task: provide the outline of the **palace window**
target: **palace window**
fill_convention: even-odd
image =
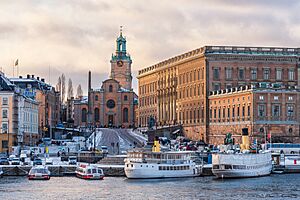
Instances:
[[[239,79],[240,80],[244,80],[245,78],[245,69],[241,68],[239,68],[239,77],[238,75]]]
[[[218,83],[213,83],[213,90],[218,91],[216,90],[220,90],[220,84]]]
[[[225,69],[226,80],[231,80],[232,78],[232,68],[230,67]]]
[[[288,80],[290,81],[294,81],[295,75],[294,69],[289,69],[288,74]]]
[[[95,101],[98,101],[98,95],[95,96]]]
[[[257,78],[257,69],[251,69],[251,80],[256,80]]]
[[[259,105],[258,110],[258,116],[260,117],[264,117],[265,115],[265,105]]]
[[[282,69],[276,69],[276,80],[282,80]]]
[[[213,71],[213,79],[215,80],[219,80],[220,79],[219,72],[219,68],[214,68]]]
[[[288,105],[287,108],[287,116],[289,117],[294,116],[294,106],[292,105]]]
[[[274,96],[274,100],[277,101],[279,100],[279,97],[278,96]]]
[[[127,101],[128,100],[128,96],[126,94],[124,97],[124,101]]]
[[[265,80],[269,80],[270,78],[270,70],[268,69],[264,69],[263,79]]]
[[[277,117],[281,116],[280,115],[280,105],[273,105],[272,108],[272,116]]]
[[[293,96],[289,96],[288,99],[290,101],[294,100],[293,99]]]

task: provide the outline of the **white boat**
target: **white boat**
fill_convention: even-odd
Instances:
[[[189,177],[193,177],[201,175],[201,167],[196,165],[194,161],[192,160],[194,152],[190,151],[176,151],[156,152],[148,151],[140,149],[140,150],[135,149],[128,152],[125,160],[125,173],[127,178],[131,179],[158,178],[166,178]]]
[[[218,153],[212,155],[212,173],[219,178],[233,178],[252,177],[265,176],[270,174],[272,169],[272,163],[271,152],[263,152],[259,153]]]
[[[49,171],[47,166],[33,166],[29,172],[28,175],[28,179],[31,180],[49,180],[50,178],[50,171]]]
[[[95,165],[84,164],[80,164],[76,169],[76,171],[75,172],[77,177],[80,178],[88,180],[101,180],[105,177],[104,176],[103,170]]]
[[[288,173],[299,173],[300,171],[300,156],[298,155],[296,156],[285,156],[284,159],[284,171]]]

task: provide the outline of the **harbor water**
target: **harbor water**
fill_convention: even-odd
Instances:
[[[30,181],[25,177],[6,177],[0,178],[0,199],[7,200],[15,199],[19,200],[26,199],[30,200],[35,199],[51,200],[76,199],[139,199],[223,199],[249,199],[253,200],[260,199],[300,199],[300,174],[273,174],[275,175],[257,178],[235,179],[229,179],[223,180],[212,177],[181,178],[175,179],[158,179],[130,180],[123,177],[106,177],[101,181],[88,181],[72,177],[53,177],[48,181]]]

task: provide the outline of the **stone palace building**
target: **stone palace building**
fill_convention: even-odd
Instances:
[[[183,124],[185,135],[190,138],[218,144],[222,143],[226,133],[232,132],[234,136],[241,136],[241,128],[248,128],[250,136],[254,137],[272,133],[277,137],[278,141],[294,142],[299,141],[299,92],[300,48],[295,48],[215,46],[205,46],[168,59],[140,70],[138,74],[139,105],[138,112],[138,126],[146,126],[150,117],[155,117],[158,126]]]

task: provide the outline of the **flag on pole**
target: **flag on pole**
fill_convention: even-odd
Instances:
[[[15,62],[15,65],[13,66],[18,66],[18,58]]]

